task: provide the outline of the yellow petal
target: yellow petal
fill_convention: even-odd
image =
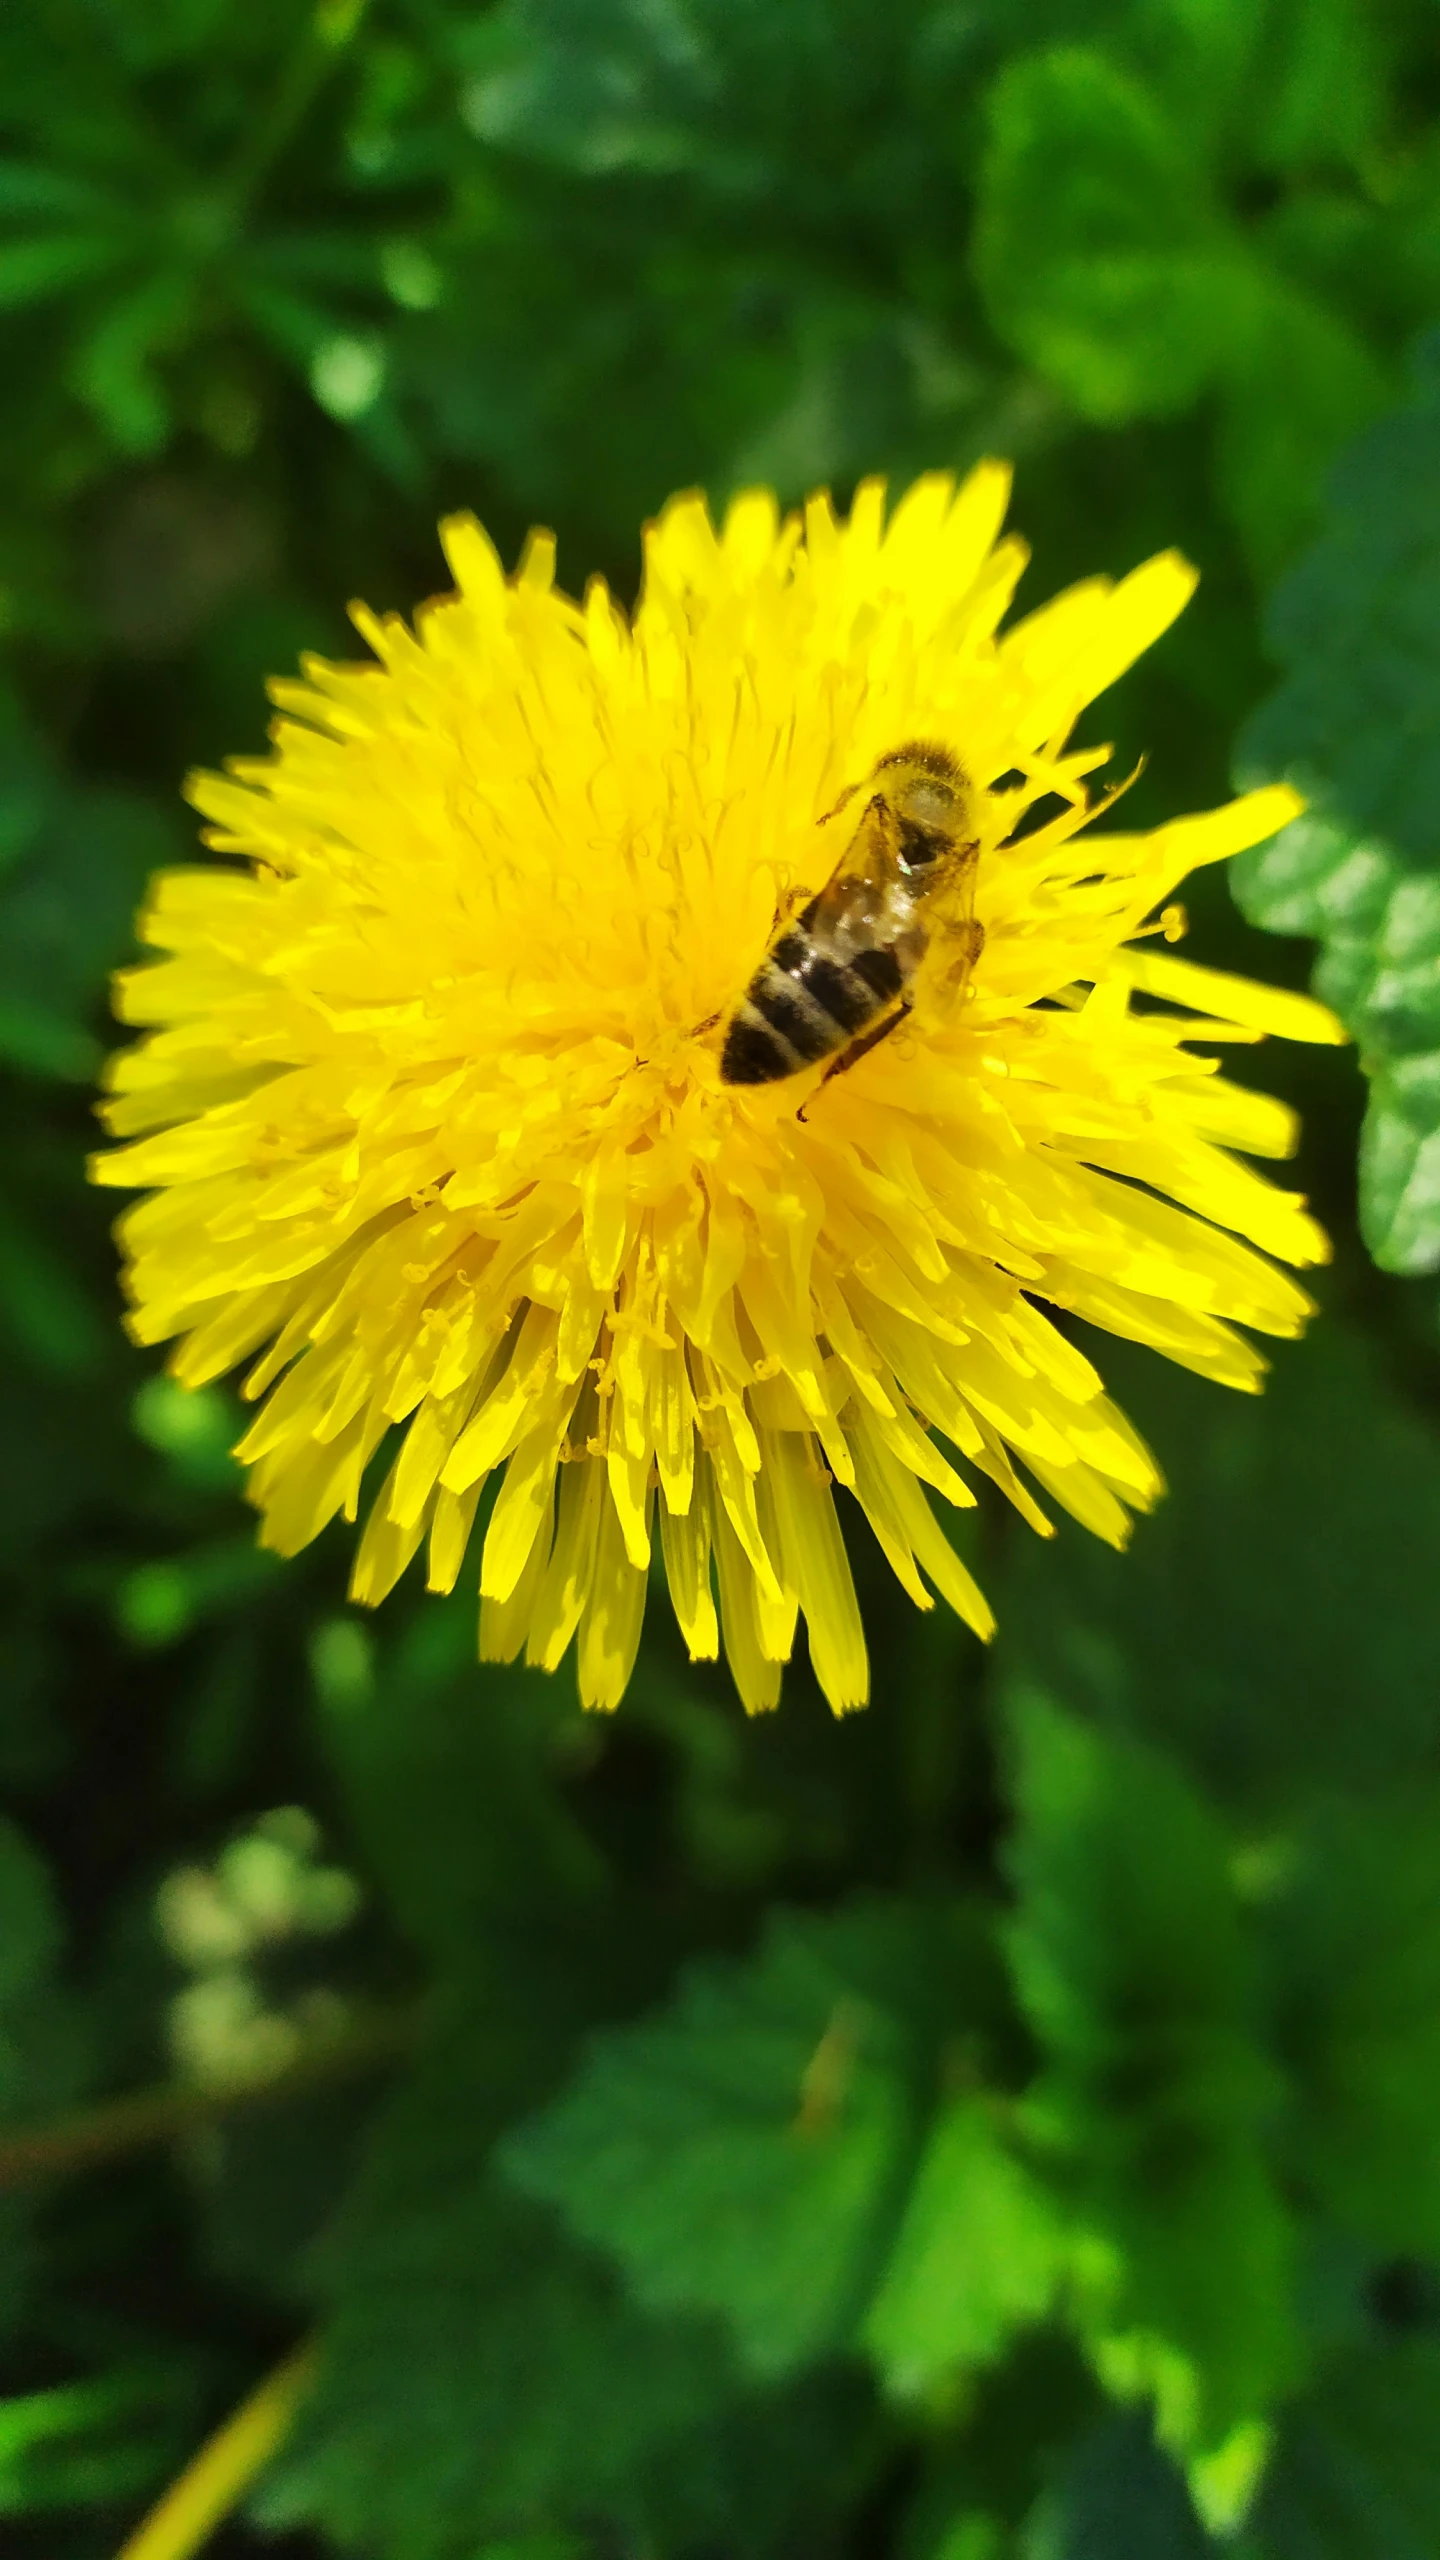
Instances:
[[[1349,1039],[1345,1028],[1328,1008],[1310,996],[1195,965],[1165,953],[1130,947],[1116,954],[1113,970],[1138,990],[1181,1005],[1286,1038],[1314,1044],[1343,1045]]]

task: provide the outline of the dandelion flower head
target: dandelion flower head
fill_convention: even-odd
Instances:
[[[239,1448],[267,1544],[287,1554],[363,1508],[352,1592],[377,1603],[424,1544],[432,1589],[479,1572],[481,1654],[555,1667],[575,1640],[582,1702],[613,1707],[630,1677],[656,1555],[692,1657],[726,1656],[747,1708],[773,1706],[802,1613],[815,1676],[837,1711],[866,1699],[867,1653],[836,1498],[843,1491],[918,1606],[940,1595],[984,1637],[991,1612],[940,1523],[987,1475],[1040,1531],[1050,1501],[1115,1543],[1161,1489],[1156,1465],[1055,1310],[1135,1340],[1234,1388],[1254,1387],[1265,1364],[1242,1331],[1294,1335],[1309,1303],[1280,1265],[1320,1260],[1325,1241],[1302,1205],[1238,1160],[1290,1150],[1289,1111],[1224,1079],[1190,1043],[1337,1035],[1320,1006],[1184,963],[1156,942],[1184,923],[1167,899],[1187,872],[1264,839],[1299,806],[1279,787],[1140,833],[1085,825],[1104,803],[1104,750],[1070,745],[1076,716],[1168,626],[1194,585],[1178,555],[1078,587],[1000,631],[1026,552],[1001,532],[1008,474],[987,463],[963,482],[924,477],[887,513],[881,484],[862,486],[846,521],[821,497],[784,519],[767,492],[739,497],[716,532],[700,496],[678,497],[646,532],[642,600],[629,619],[598,580],[578,605],[555,587],[553,541],[535,534],[513,579],[471,518],[442,528],[456,591],[404,622],[354,610],[376,665],[305,661],[303,679],[274,685],[273,753],[190,783],[220,861],[157,876],[140,927],[160,957],[122,976],[117,1010],[146,1034],[112,1060],[99,1180],[148,1192],[120,1221],[136,1339],[174,1342],[174,1375],[195,1386],[244,1362],[257,1414]],[[785,914],[832,871],[847,822],[818,822],[910,740],[941,745],[969,778],[983,948],[963,988],[919,972],[913,1012],[847,1071],[737,1087],[720,1075],[722,1030]]]

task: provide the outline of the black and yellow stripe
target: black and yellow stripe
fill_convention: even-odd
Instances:
[[[842,962],[824,953],[804,927],[803,919],[779,938],[761,963],[728,1027],[721,1060],[722,1079],[729,1084],[755,1084],[780,1080],[837,1053],[866,1028],[902,993],[903,973],[896,955],[881,947],[867,949]]]

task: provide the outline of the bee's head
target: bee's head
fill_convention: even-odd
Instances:
[[[934,744],[910,743],[883,757],[876,768],[876,780],[895,812],[899,826],[902,862],[907,871],[920,872],[953,848],[965,818],[970,789],[958,762],[945,747]]]

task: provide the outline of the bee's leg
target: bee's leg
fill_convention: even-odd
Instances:
[[[807,912],[813,904],[817,893],[804,884],[796,884],[786,890],[777,902],[772,934],[772,942],[797,917]]]
[[[972,917],[958,921],[945,932],[944,939],[947,949],[947,975],[967,977],[981,956],[985,943],[985,929],[978,919]]]
[[[909,1016],[913,1008],[913,1000],[907,996],[879,1023],[855,1039],[827,1068],[821,1083],[854,1067],[860,1059],[893,1033]]]
[[[965,969],[972,968],[978,960],[985,946],[985,928],[977,918],[962,919],[946,931],[945,940],[952,950],[952,966]]]
[[[975,967],[985,947],[985,929],[978,919],[972,917],[954,921],[942,927],[932,943],[932,956],[926,983],[927,1011],[939,1007],[949,1013],[963,1002]]]
[[[831,1078],[854,1067],[862,1057],[879,1045],[909,1016],[913,1008],[911,999],[907,997],[879,1023],[853,1041],[826,1069],[819,1085],[809,1099],[813,1101]],[[797,1120],[806,1121],[809,1105],[809,1101],[797,1111]]]

